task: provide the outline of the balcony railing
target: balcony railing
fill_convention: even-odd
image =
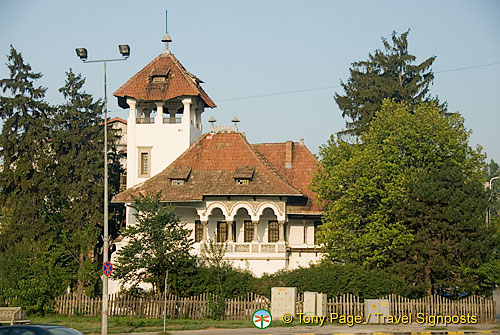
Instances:
[[[254,243],[226,242],[226,253],[284,253],[286,250],[285,243]]]
[[[154,124],[154,118],[148,117],[140,117],[136,118],[136,124]]]
[[[166,117],[168,118],[163,118],[163,123],[166,124],[180,124],[182,121],[182,117]]]

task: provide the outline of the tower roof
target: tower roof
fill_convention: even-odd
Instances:
[[[172,53],[163,53],[154,59],[118,89],[114,92],[114,96],[118,97],[119,105],[123,108],[128,108],[126,102],[126,98],[133,98],[137,100],[158,101],[164,101],[183,96],[199,96],[204,102],[206,107],[214,108],[216,105],[201,87],[202,81],[194,75],[188,72],[176,58]]]

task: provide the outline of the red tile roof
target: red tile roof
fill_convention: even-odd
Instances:
[[[122,123],[126,125],[127,123],[127,121],[123,119],[118,117],[114,117],[114,118],[108,120],[107,122],[109,123],[118,122]]]
[[[215,134],[205,134],[186,151],[163,171],[139,185],[129,189],[115,196],[112,202],[126,202],[133,201],[132,197],[140,194],[162,192],[162,200],[174,202],[202,200],[205,195],[270,195],[307,197],[307,203],[299,206],[288,206],[289,211],[298,214],[320,214],[321,210],[315,199],[315,194],[308,187],[316,167],[317,159],[303,144],[293,143],[292,168],[285,168],[286,143],[271,143],[250,145],[241,133],[217,133]],[[239,185],[236,183],[237,173],[244,169],[248,170],[254,166],[252,177],[248,184]],[[181,185],[172,185],[171,179],[180,171],[190,167],[187,180]]]
[[[182,96],[199,96],[204,102],[206,107],[215,108],[215,104],[200,86],[201,80],[187,71],[171,52],[170,54],[162,54],[157,57],[131,78],[114,93],[114,96],[121,98],[131,97],[137,100],[159,101],[163,101]],[[166,76],[165,82],[153,82],[153,76]]]
[[[316,200],[316,195],[309,187],[314,173],[316,169],[318,162],[317,158],[313,155],[305,145],[295,142],[289,142],[292,147],[292,159],[290,168],[286,168],[286,147],[287,143],[270,143],[252,144],[252,147],[262,154],[278,171],[289,183],[299,190],[309,198],[310,202],[305,208],[296,208],[297,211],[321,211],[321,206]]]

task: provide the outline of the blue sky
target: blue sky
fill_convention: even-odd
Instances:
[[[332,134],[344,129],[345,123],[333,98],[335,92],[342,92],[339,83],[348,79],[350,63],[368,58],[368,53],[382,47],[381,37],[389,37],[394,30],[400,33],[410,29],[409,50],[421,61],[433,55],[438,56],[432,68],[436,73],[431,93],[448,102],[450,112],[458,111],[464,116],[466,127],[472,131],[471,145],[482,145],[489,157],[500,163],[500,64],[446,72],[442,71],[500,62],[500,1],[471,1],[249,1],[81,1],[55,0],[48,1],[2,0],[0,4],[0,77],[7,77],[6,58],[11,43],[37,71],[45,75],[39,83],[48,88],[47,100],[55,105],[63,100],[57,89],[64,84],[65,72],[70,68],[87,78],[86,90],[100,98],[103,93],[102,64],[82,64],[73,50],[77,47],[87,47],[90,59],[119,57],[117,44],[130,44],[131,56],[128,61],[108,64],[108,96],[111,115],[126,118],[127,112],[119,108],[112,94],[116,89],[161,52],[164,46],[160,41],[165,31],[165,8],[169,12],[168,29],[173,40],[171,50],[186,68],[204,81],[203,86],[219,107],[204,114],[204,130],[208,129],[208,119],[213,115],[220,124],[229,124],[234,115],[241,120],[240,127],[251,143],[305,139],[306,144],[315,154]],[[332,88],[246,99],[228,100],[235,98],[311,89],[324,87]]]

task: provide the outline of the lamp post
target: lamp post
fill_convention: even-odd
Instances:
[[[489,182],[489,187],[491,193],[492,190],[492,182],[495,180],[500,178],[500,176],[496,176],[496,177],[491,178]],[[490,207],[488,204],[487,219],[487,225],[489,225],[490,217]]]
[[[103,264],[108,261],[109,256],[108,253],[109,243],[108,220],[108,160],[107,156],[108,152],[107,143],[107,94],[106,71],[106,62],[121,61],[127,60],[130,54],[130,49],[129,45],[119,45],[119,51],[124,58],[114,59],[87,60],[88,53],[86,48],[77,48],[76,51],[78,57],[85,63],[95,63],[102,62],[104,65],[104,220],[103,224],[104,228],[103,245]],[[107,321],[108,313],[108,276],[103,274],[102,308],[102,326],[101,331],[102,335],[107,335],[108,333]]]

